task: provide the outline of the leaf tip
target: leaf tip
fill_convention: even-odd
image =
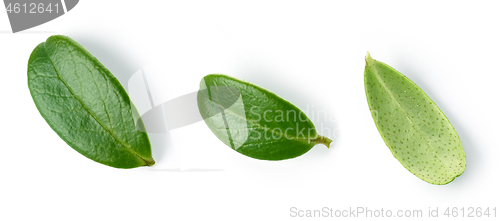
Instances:
[[[374,63],[374,61],[369,52],[367,50],[367,53],[365,57],[366,65],[373,65]]]
[[[150,167],[154,165],[155,165],[155,163],[154,159],[151,158],[151,160],[144,160],[146,164],[145,166],[149,166]]]

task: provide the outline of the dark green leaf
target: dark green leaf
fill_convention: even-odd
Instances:
[[[97,162],[110,166],[120,168],[132,168],[142,166],[150,166],[154,164],[151,154],[151,147],[147,134],[136,129],[136,125],[132,113],[135,109],[122,85],[101,63],[84,48],[76,42],[67,36],[50,36],[46,42],[41,43],[33,51],[28,62],[28,84],[33,99],[40,113],[53,130],[70,146],[83,155]]]
[[[199,110],[205,122],[215,135],[228,146],[240,153],[253,158],[267,160],[282,160],[297,157],[307,152],[314,146],[321,143],[329,147],[331,140],[318,134],[313,124],[302,111],[292,104],[273,93],[256,85],[225,75],[213,74],[204,77],[200,85],[200,90],[198,94],[198,104]]]
[[[465,154],[458,136],[455,130],[447,118],[431,99],[414,83],[405,76],[386,64],[372,59],[368,53],[366,57],[365,78],[365,87],[368,103],[375,123],[384,141],[394,155],[406,169],[421,179],[432,184],[447,184],[463,173],[466,165]]]

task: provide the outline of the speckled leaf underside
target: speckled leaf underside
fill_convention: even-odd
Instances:
[[[66,36],[51,36],[44,42],[38,45],[31,54],[28,65],[28,84],[33,99],[40,113],[53,130],[70,146],[83,155],[99,163],[118,168],[131,168],[154,164],[151,154],[151,147],[147,134],[137,130],[132,114],[133,105],[124,89],[117,79],[93,56],[79,44]]]
[[[318,134],[313,124],[302,111],[292,104],[272,92],[255,85],[226,75],[214,74],[203,77],[200,86],[200,90],[198,94],[198,104],[199,110],[205,122],[215,135],[228,146],[240,153],[253,158],[265,160],[282,160],[297,157],[307,152],[314,146],[319,143],[329,146],[331,140]]]
[[[364,77],[366,94],[369,106],[376,125],[384,141],[394,155],[406,169],[421,179],[432,184],[447,184],[463,173],[466,165],[465,154],[458,136],[452,125],[443,113],[436,105],[415,83],[391,67],[384,63],[372,59],[368,53],[366,60],[366,64]]]

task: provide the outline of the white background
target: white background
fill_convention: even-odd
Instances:
[[[479,220],[494,220],[499,218],[499,128],[498,91],[500,51],[499,5],[492,1],[464,4],[457,2],[420,1],[412,3],[380,1],[346,1],[342,3],[331,1],[109,1],[85,0],[65,15],[47,23],[12,35],[6,12],[0,12],[0,97],[1,101],[0,220],[308,220],[291,216],[290,207],[305,210],[328,208],[339,210],[361,207],[377,210],[423,210],[425,217],[429,208],[439,207],[440,218],[447,207],[497,207],[497,218],[483,218]],[[323,134],[335,139],[330,149],[320,145],[298,158],[277,162],[255,160],[233,151],[216,138],[204,123],[200,122],[162,134],[150,134],[154,157],[158,163],[153,167],[127,170],[111,168],[94,162],[78,154],[54,133],[37,111],[27,87],[27,61],[32,50],[52,34],[68,35],[84,46],[115,74],[124,86],[132,74],[148,64],[161,65],[164,69],[147,76],[155,80],[150,85],[157,103],[197,90],[202,77],[211,73],[222,73],[247,80],[271,90],[306,111],[318,128],[331,131]],[[394,158],[377,131],[367,106],[363,84],[364,56],[368,50],[374,59],[385,62],[409,77],[429,95],[448,117],[460,136],[467,158],[466,172],[450,184],[442,186],[431,185],[412,175]],[[328,119],[310,116],[321,111],[327,114]],[[425,220],[425,218],[390,218],[394,220]]]

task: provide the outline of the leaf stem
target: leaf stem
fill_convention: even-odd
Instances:
[[[155,162],[151,157],[151,160],[147,160],[143,158],[141,158],[146,164],[146,166],[150,166],[150,167],[154,165],[155,163]]]
[[[324,136],[318,135],[318,137],[314,139],[310,140],[318,144],[322,144],[326,146],[328,148],[330,148],[330,143],[331,145],[332,140]]]

